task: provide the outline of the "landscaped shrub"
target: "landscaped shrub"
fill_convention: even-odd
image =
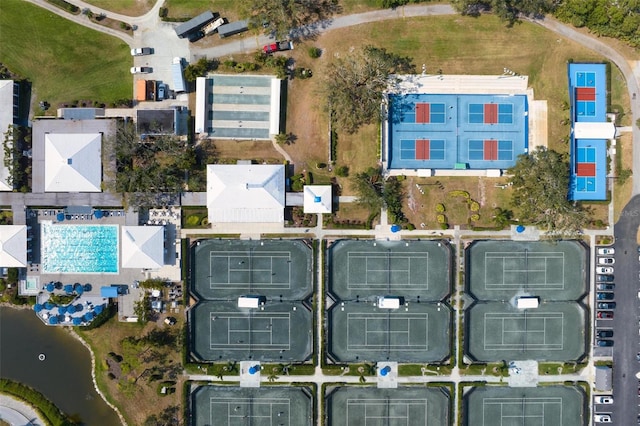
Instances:
[[[409,230],[414,230],[416,229],[414,225],[412,223],[408,223],[406,226],[406,229]]]
[[[208,218],[207,217],[203,217],[205,218],[202,218],[201,223],[200,221],[201,226],[208,226],[209,224]]]
[[[441,223],[440,226],[441,229],[444,230],[448,229],[449,227],[448,223]]]
[[[336,176],[343,177],[347,177],[349,174],[349,170],[348,166],[339,166],[335,171]]]
[[[325,163],[320,162],[316,163],[316,168],[319,169],[323,169],[327,167],[327,164]]]
[[[474,222],[479,220],[480,219],[480,215],[478,214],[474,214],[470,216],[470,220]]]
[[[185,225],[187,226],[185,227],[194,227],[199,225],[201,220],[201,217],[198,215],[189,215],[186,219]]]
[[[80,9],[76,6],[64,0],[47,0],[48,2],[65,10],[71,13],[75,14],[79,13]]]
[[[447,222],[446,217],[444,214],[438,214],[437,217],[437,222],[441,224],[445,223]]]
[[[468,199],[470,198],[470,194],[466,191],[460,190],[455,190],[451,191],[447,194],[451,197],[463,197]]]
[[[162,18],[166,18],[168,15],[168,8],[164,7],[160,7],[159,10],[159,17]]]
[[[479,211],[480,207],[480,205],[477,201],[471,200],[470,199],[469,206],[470,211],[475,212]]]
[[[446,210],[444,204],[439,203],[439,204],[436,205],[436,212],[440,213],[444,213]]]

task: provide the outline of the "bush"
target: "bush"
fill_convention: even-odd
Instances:
[[[208,226],[209,224],[208,219],[207,217],[203,217],[200,223],[201,226]]]
[[[160,7],[159,12],[159,17],[162,18],[166,18],[168,15],[168,8],[166,7]]]
[[[320,48],[316,47],[311,47],[308,49],[308,53],[311,58],[318,58],[322,55],[322,51]]]
[[[406,229],[409,230],[414,230],[416,229],[414,225],[412,223],[408,223],[406,226]]]
[[[188,215],[185,222],[186,227],[195,227],[199,225],[201,221],[201,217],[198,215]]]
[[[316,163],[316,168],[319,169],[323,169],[327,167],[327,164],[325,163],[320,162]]]
[[[477,201],[471,200],[470,200],[469,204],[469,208],[472,212],[476,212],[480,210],[480,205]]]
[[[444,230],[448,229],[449,227],[448,223],[441,223],[440,226],[441,229]]]
[[[340,166],[335,170],[335,174],[340,177],[348,177],[349,173],[349,169],[348,166]]]
[[[437,217],[437,222],[441,224],[447,223],[446,216],[443,214],[438,214]]]
[[[451,197],[462,197],[468,199],[470,198],[470,194],[466,191],[460,190],[455,190],[451,191],[447,194]]]
[[[470,216],[470,220],[474,222],[479,220],[480,219],[480,215],[478,214],[474,214]]]
[[[436,205],[436,212],[440,213],[444,213],[446,211],[445,208],[444,204],[439,203],[439,204]]]
[[[79,13],[79,8],[76,6],[64,0],[46,0],[50,3],[71,13],[75,14]]]
[[[228,68],[233,68],[235,67],[237,63],[233,60],[232,59],[228,59],[224,61],[223,60],[223,65]]]

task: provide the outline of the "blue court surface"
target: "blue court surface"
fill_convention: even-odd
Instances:
[[[571,146],[571,170],[569,194],[569,200],[607,200],[606,176],[607,172],[606,167],[607,156],[606,149],[606,140],[600,139],[575,139],[572,131]],[[573,63],[568,65],[569,91],[571,106],[572,129],[575,122],[606,122],[606,90],[606,64],[596,64]]]
[[[442,94],[389,95],[388,169],[505,169],[514,165],[518,155],[528,152],[528,107],[526,95],[464,95]]]

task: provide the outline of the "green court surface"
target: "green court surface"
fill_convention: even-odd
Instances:
[[[488,362],[504,360],[573,361],[582,357],[585,353],[585,344],[586,312],[581,305],[571,302],[561,302],[543,303],[536,309],[519,310],[507,302],[487,302],[476,304],[467,310],[465,318],[466,352],[475,361]]]
[[[327,392],[327,426],[446,426],[450,424],[449,401],[450,397],[446,388],[406,387],[399,387],[395,389],[380,389],[369,387],[339,387]]]
[[[464,398],[464,425],[469,426],[582,426],[588,424],[584,408],[585,404],[585,395],[578,387],[568,386],[549,386],[522,388],[512,388],[504,386],[482,386],[468,392]]]
[[[580,243],[575,241],[543,242],[497,241],[476,241],[466,250],[467,264],[467,281],[468,289],[478,300],[509,300],[517,294],[525,294],[537,296],[544,300],[578,300],[586,293],[587,285],[586,248]]]
[[[200,299],[215,300],[230,300],[242,295],[259,295],[278,300],[303,300],[312,293],[312,250],[303,240],[215,240],[201,240],[195,243],[192,250],[191,279],[192,290]]]
[[[380,309],[370,303],[354,302],[339,302],[332,307],[329,317],[329,351],[333,359],[338,362],[383,361],[387,360],[399,362],[437,362],[446,359],[450,354],[451,311],[447,305],[435,303],[411,303],[398,309]]]
[[[190,312],[191,342],[192,353],[197,358],[204,361],[233,361],[250,359],[271,362],[287,361],[296,362],[303,362],[311,357],[313,346],[312,313],[303,303],[297,302],[268,303],[258,309],[237,308],[237,302],[204,301],[197,304]]]
[[[357,298],[367,298],[386,295],[401,296],[409,300],[432,301],[440,301],[449,294],[451,285],[451,252],[448,244],[441,241],[384,241],[362,240],[341,240],[332,244],[328,250],[327,265],[330,290],[339,300],[353,300]]]
[[[313,426],[312,391],[305,387],[280,387],[243,388],[228,386],[215,386],[210,385],[197,387],[191,394],[192,412],[190,426],[242,426],[246,425],[261,426],[309,426]]]

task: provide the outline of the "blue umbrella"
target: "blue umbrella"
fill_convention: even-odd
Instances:
[[[76,312],[76,310],[75,306],[71,305],[67,306],[67,308],[66,312],[68,312],[66,313],[72,314]]]
[[[55,306],[56,305],[50,302],[46,302],[44,305],[45,309],[50,310],[54,308]]]
[[[391,231],[391,232],[395,233],[401,230],[401,227],[399,225],[395,224],[393,225],[392,225],[390,229]]]
[[[73,291],[73,286],[70,284],[66,284],[68,285],[64,285],[64,291],[67,293],[72,293]]]
[[[76,312],[81,312],[84,308],[82,304],[79,304],[75,305]]]
[[[74,286],[74,291],[79,294],[82,294],[84,290],[82,285],[80,283],[76,283]]]
[[[104,305],[99,305],[94,308],[94,311],[96,315],[97,315],[101,314],[104,309]]]
[[[65,215],[62,213],[58,213],[56,217],[59,222],[61,222],[65,220]]]
[[[80,317],[73,317],[72,320],[73,325],[80,325],[82,322],[82,318]]]
[[[91,312],[87,312],[84,316],[85,321],[89,322],[90,321],[94,318],[94,314]]]
[[[48,283],[46,286],[46,290],[49,292],[53,292],[55,290],[55,286],[54,283]]]
[[[516,227],[516,231],[519,233],[520,233],[524,232],[525,228],[523,225],[519,225]]]
[[[49,319],[49,324],[53,325],[58,324],[58,318],[55,316],[51,316]]]
[[[34,311],[37,312],[41,312],[43,308],[43,305],[41,304],[35,304],[33,307]]]
[[[94,217],[98,219],[102,218],[103,216],[103,211],[101,210],[95,210],[94,213]]]
[[[92,287],[90,283],[89,285],[88,283],[83,286],[84,291],[87,292],[91,291]]]
[[[63,314],[67,312],[67,308],[64,306],[58,306],[58,310],[59,314]]]

